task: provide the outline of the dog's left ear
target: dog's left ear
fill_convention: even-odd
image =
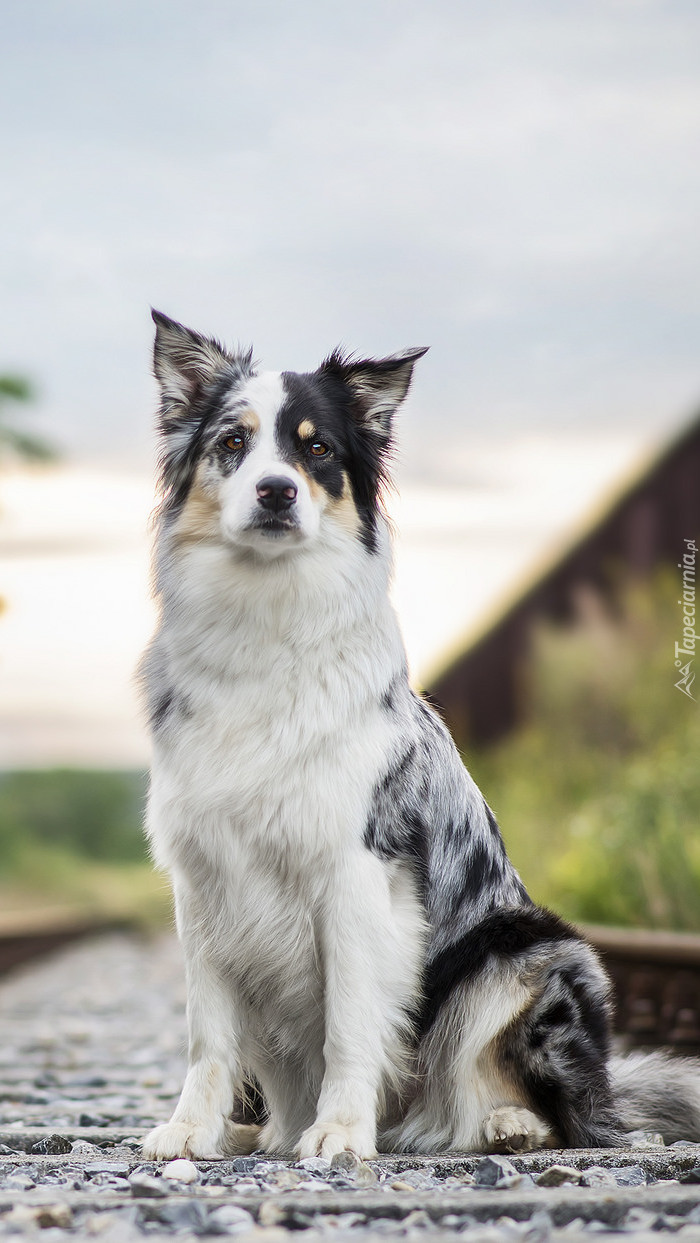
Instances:
[[[381,359],[356,360],[345,358],[340,351],[335,351],[322,365],[321,371],[329,372],[341,379],[350,391],[353,404],[353,412],[358,422],[366,430],[385,441],[389,439],[393,414],[406,396],[410,385],[415,362],[425,354],[429,347],[414,347]]]

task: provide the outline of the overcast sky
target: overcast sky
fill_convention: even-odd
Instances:
[[[42,405],[34,421],[75,453],[108,460],[147,463],[154,390],[150,377],[150,304],[224,340],[251,343],[267,367],[309,369],[337,342],[374,355],[427,343],[405,425],[408,466],[416,472],[476,434],[548,428],[637,428],[663,431],[690,413],[700,397],[700,5],[690,0],[199,0],[30,0],[3,5],[0,95],[0,368],[28,371],[42,388]]]

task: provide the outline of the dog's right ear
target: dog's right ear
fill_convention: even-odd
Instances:
[[[239,357],[229,354],[216,340],[204,337],[152,308],[152,317],[156,325],[154,352],[154,372],[160,387],[162,400],[162,416],[165,421],[183,415],[204,391],[228,372],[233,380],[250,368],[251,356]]]

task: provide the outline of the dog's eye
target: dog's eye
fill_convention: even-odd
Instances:
[[[224,440],[223,444],[226,449],[232,452],[238,452],[244,447],[244,438],[240,433],[236,433],[229,436]]]
[[[330,451],[328,446],[323,442],[317,441],[310,444],[310,451],[313,456],[319,457],[327,455]]]

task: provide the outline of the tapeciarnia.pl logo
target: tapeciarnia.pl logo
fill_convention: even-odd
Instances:
[[[675,665],[681,675],[680,680],[675,683],[676,688],[690,698],[695,699],[691,689],[695,679],[695,673],[690,669],[696,654],[695,648],[698,637],[695,630],[696,616],[696,569],[697,547],[694,539],[686,539],[682,562],[678,563],[678,568],[682,570],[682,598],[677,601],[682,606],[683,634],[683,643],[675,642]],[[684,657],[691,658],[684,661]]]

